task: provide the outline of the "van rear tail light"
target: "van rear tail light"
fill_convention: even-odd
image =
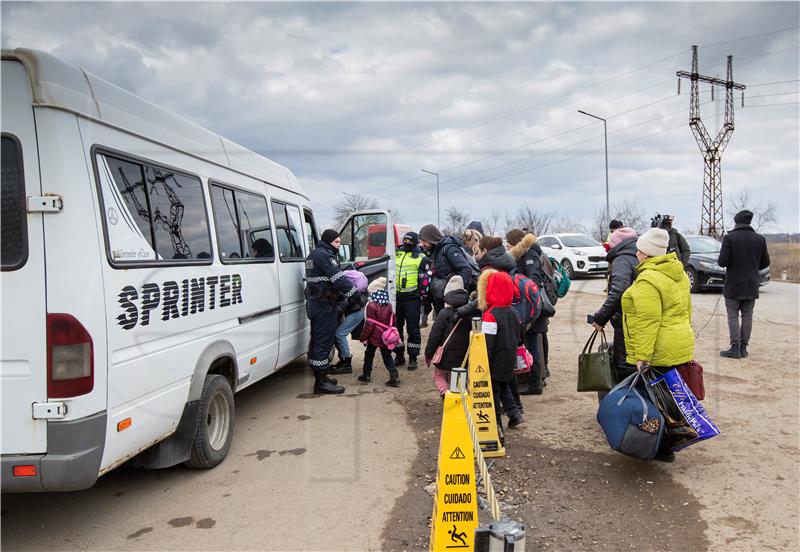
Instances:
[[[36,465],[17,465],[13,467],[13,477],[32,477],[37,475],[37,469]]]
[[[48,398],[61,398],[72,397],[89,393],[93,388],[93,343],[90,335],[80,322],[71,315],[67,314],[47,314],[47,321],[48,394]]]

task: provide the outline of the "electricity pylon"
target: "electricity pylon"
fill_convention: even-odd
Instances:
[[[678,71],[678,93],[680,93],[680,78],[688,78],[691,82],[689,125],[703,154],[705,167],[703,192],[701,234],[719,238],[724,234],[722,196],[721,156],[731,137],[734,129],[734,107],[733,90],[745,90],[745,85],[735,83],[732,78],[732,55],[727,56],[727,80],[698,74],[698,62],[697,45],[692,45],[692,72]],[[716,138],[712,139],[700,117],[699,82],[710,83],[712,100],[714,96],[714,86],[724,86],[726,91],[725,108],[725,121]]]

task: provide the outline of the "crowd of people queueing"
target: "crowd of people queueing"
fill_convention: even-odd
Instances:
[[[396,253],[397,288],[396,313],[392,307],[384,277],[367,284],[366,277],[354,269],[342,270],[338,260],[339,234],[328,229],[306,261],[307,309],[312,335],[308,357],[315,376],[314,393],[335,394],[345,391],[331,375],[353,372],[350,334],[366,346],[362,372],[358,381],[370,383],[375,354],[379,351],[389,375],[387,386],[399,386],[398,367],[407,363],[408,370],[417,370],[420,354],[432,371],[432,379],[442,397],[449,387],[451,369],[465,365],[473,319],[479,316],[487,344],[498,427],[502,428],[502,414],[508,416],[508,428],[523,424],[521,394],[541,394],[549,375],[547,330],[557,297],[551,291],[555,269],[531,232],[513,228],[502,237],[484,235],[480,223],[473,220],[461,236],[444,235],[434,224],[424,225],[418,233],[408,231]],[[684,238],[672,228],[672,217],[664,217],[642,236],[619,221],[612,221],[607,241],[608,283],[606,299],[592,317],[594,327],[600,330],[610,323],[614,332],[612,354],[617,383],[636,371],[651,370],[658,375],[694,359],[690,290],[685,268],[690,252]],[[719,264],[736,269],[726,280],[724,291],[731,334],[731,349],[720,354],[739,359],[747,355],[753,304],[758,295],[758,270],[770,264],[765,242],[749,225],[753,213],[745,210],[735,216],[736,228],[724,239]],[[535,283],[541,299],[540,315],[524,324],[513,306],[518,275]],[[528,350],[534,360],[531,371],[518,378],[515,372],[520,344]],[[436,314],[426,344],[422,347],[420,326],[426,325],[431,309]],[[668,448],[659,452],[657,459],[669,461],[675,458]],[[340,359],[334,366],[329,361],[334,346]]]

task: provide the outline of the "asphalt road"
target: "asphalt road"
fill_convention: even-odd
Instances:
[[[381,533],[395,500],[408,486],[407,469],[416,453],[416,441],[401,404],[394,401],[391,388],[382,387],[384,374],[376,369],[375,385],[355,386],[351,375],[340,378],[348,385],[346,394],[333,397],[310,395],[312,380],[304,359],[236,395],[236,426],[232,448],[224,463],[212,470],[192,470],[182,467],[151,471],[121,467],[100,478],[94,487],[82,492],[11,495],[2,496],[2,550],[381,550]]]
[[[757,319],[783,324],[797,324],[800,319],[800,284],[780,281],[772,281],[760,288],[760,297],[756,304],[754,315]],[[717,309],[715,313],[725,315],[724,299],[720,291],[705,291],[701,293],[692,294],[692,303],[694,308],[707,309]],[[593,277],[588,279],[577,279],[572,282],[571,290],[576,290],[588,293],[603,295],[606,283],[604,278]]]

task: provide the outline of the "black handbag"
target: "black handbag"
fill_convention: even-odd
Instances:
[[[614,386],[614,377],[611,364],[611,356],[606,338],[603,330],[595,330],[585,345],[578,359],[578,375],[577,392],[585,392],[610,391]],[[592,352],[598,333],[601,337],[600,346],[596,352]]]
[[[447,285],[448,279],[439,278],[435,276],[431,279],[430,291],[431,295],[434,299],[439,300],[443,300],[445,289]]]

